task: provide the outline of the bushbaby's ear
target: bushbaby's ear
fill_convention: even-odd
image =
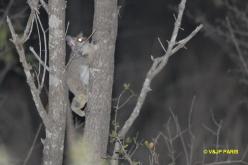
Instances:
[[[84,37],[82,32],[80,32],[77,36],[77,38]]]

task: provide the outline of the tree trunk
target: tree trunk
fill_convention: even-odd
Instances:
[[[65,82],[64,69],[65,71],[65,9],[66,5],[64,0],[51,0],[48,5],[49,11],[49,66],[50,70],[49,77],[49,115],[50,123],[46,130],[46,138],[44,142],[43,159],[43,165],[62,165],[63,160],[64,144],[65,133],[66,117],[67,104],[68,94]]]
[[[98,165],[99,164],[103,164],[103,158],[106,154],[108,141],[110,120],[112,93],[113,78],[114,68],[114,57],[116,37],[117,33],[118,19],[117,0],[95,0],[95,7],[94,16],[93,29],[95,33],[93,37],[93,42],[97,43],[97,49],[94,55],[92,63],[90,66],[89,99],[88,103],[88,113],[86,117],[86,123],[84,131],[84,140],[86,147],[89,152],[88,158],[90,158],[89,162],[85,163]]]

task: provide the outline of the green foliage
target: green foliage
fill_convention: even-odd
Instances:
[[[115,130],[112,130],[110,134],[110,142],[113,143],[114,143],[117,137],[117,134]]]
[[[127,137],[125,140],[125,143],[129,144],[133,142],[133,141],[131,137]]]
[[[17,61],[15,56],[10,45],[11,45],[11,44],[8,39],[9,35],[9,30],[6,24],[2,24],[4,25],[0,26],[0,50],[1,52],[0,57],[0,61],[2,61],[6,64],[15,63]]]
[[[124,83],[123,86],[124,90],[129,90],[130,88],[130,84],[128,83]]]
[[[154,142],[146,140],[145,139],[144,145],[147,149],[152,150],[153,150],[155,146]]]

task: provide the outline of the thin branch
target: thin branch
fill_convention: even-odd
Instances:
[[[204,128],[215,136],[216,136],[216,143],[215,148],[218,149],[219,149],[220,145],[219,143],[220,141],[220,134],[222,127],[223,123],[222,121],[218,122],[217,121],[214,116],[214,114],[211,110],[211,118],[213,122],[217,128],[217,129],[215,132],[214,130],[210,128],[205,125],[203,125]],[[215,162],[218,162],[219,158],[219,156],[217,153],[215,156]]]
[[[3,15],[0,21],[0,25],[1,27],[3,23],[8,15],[11,8],[14,2],[14,0],[10,0],[5,10],[4,11]]]
[[[38,25],[37,16],[35,18],[35,22],[37,30],[38,36],[39,50],[39,58],[41,58],[41,49],[42,51],[41,39],[40,30]],[[40,85],[40,80],[39,80],[41,69],[41,65],[39,61],[38,68],[37,79],[39,83],[38,86],[39,84],[38,88],[42,87]]]
[[[166,54],[166,51],[167,53],[166,49],[162,43],[159,37],[158,36],[158,40],[160,45]]]
[[[181,132],[181,127],[180,127],[178,119],[171,109],[170,110],[171,114],[175,124],[177,131],[178,134],[180,135],[179,138],[181,142],[183,148],[184,156],[185,154],[186,164],[189,165],[190,165],[189,162],[189,158],[188,151],[186,145],[185,140],[182,134],[181,135],[182,130]]]
[[[28,9],[30,7],[24,6],[26,7],[22,7],[24,8],[22,9],[16,13],[9,16],[11,19],[15,19],[24,18],[25,17],[25,13]]]
[[[33,26],[33,24],[35,17],[35,12],[37,12],[33,9],[31,9],[31,12],[29,16],[28,21],[26,25],[26,27],[22,36],[21,38],[20,36],[20,41],[23,43],[25,43],[29,38],[31,34]]]
[[[202,23],[201,25],[197,26],[195,30],[189,35],[185,38],[181,40],[176,44],[178,44],[174,49],[173,47],[172,54],[174,54],[175,53],[182,48],[196,35],[203,27]]]
[[[40,124],[34,138],[31,146],[25,159],[23,165],[26,165],[28,162],[34,149],[36,143],[40,133],[42,127],[42,123],[40,123]]]
[[[48,71],[50,71],[50,68],[47,66],[46,65],[35,51],[33,48],[33,47],[30,46],[29,49],[31,51],[35,57],[44,68]]]
[[[128,154],[125,149],[120,139],[117,137],[118,144],[119,142],[121,145],[121,149],[124,154],[125,159],[129,162],[130,165],[134,164],[133,163],[133,162]]]
[[[209,132],[215,136],[216,136],[216,132],[215,131],[204,124],[202,124],[203,128],[207,130]]]
[[[36,16],[36,17],[38,21],[42,31],[43,35],[44,49],[44,58],[45,56],[44,61],[45,66],[47,66],[47,61],[48,57],[47,50],[47,43],[46,32],[43,26],[39,16],[38,15],[37,13]],[[44,68],[43,70],[43,74],[41,84],[41,89],[44,85],[44,84],[46,73],[46,69],[47,68],[43,67]]]
[[[70,24],[70,22],[68,22],[66,28],[65,35],[67,35]]]
[[[47,4],[44,0],[40,0],[40,2],[43,8],[44,8],[47,13],[48,13],[48,5]]]
[[[24,68],[24,72],[26,76],[28,85],[29,85],[34,102],[36,106],[38,112],[43,121],[45,126],[47,127],[49,122],[49,119],[48,114],[47,114],[45,109],[39,96],[40,93],[35,84],[34,78],[32,77],[31,72],[31,67],[27,62],[25,55],[24,45],[23,47],[24,41],[23,38],[18,37],[14,29],[10,19],[7,16],[7,21],[12,37],[12,41],[14,44],[19,55],[19,59],[22,64],[23,68]],[[30,25],[26,25],[29,26],[30,28]],[[24,34],[23,36],[25,36]],[[32,12],[31,13],[32,15]]]
[[[248,67],[243,55],[242,51],[241,50],[238,42],[236,38],[232,27],[229,19],[227,17],[226,21],[227,23],[227,27],[230,33],[231,37],[231,39],[234,45],[239,57],[241,63],[244,69],[246,74],[248,75]]]
[[[196,96],[193,96],[192,102],[191,103],[189,115],[188,120],[188,127],[190,136],[194,139],[195,139],[195,135],[193,134],[191,124],[192,126],[192,119],[193,111],[195,104]]]

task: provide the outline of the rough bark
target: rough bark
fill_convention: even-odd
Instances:
[[[86,117],[86,123],[84,133],[84,141],[89,152],[88,158],[91,157],[90,162],[86,162],[89,164],[103,164],[103,158],[107,150],[108,138],[109,134],[110,116],[111,109],[112,87],[113,83],[114,61],[114,55],[117,30],[118,19],[117,0],[95,0],[95,6],[94,16],[93,29],[95,33],[93,37],[93,41],[97,44],[97,49],[94,55],[92,64],[90,66],[89,98],[88,105],[88,113]]]
[[[49,20],[49,66],[50,70],[49,79],[49,111],[48,113],[51,121],[49,126],[46,129],[46,138],[44,142],[43,159],[43,165],[61,165],[63,161],[64,141],[65,133],[66,117],[67,101],[68,97],[66,85],[64,80],[65,60],[65,0],[53,0],[49,2],[48,6]]]

